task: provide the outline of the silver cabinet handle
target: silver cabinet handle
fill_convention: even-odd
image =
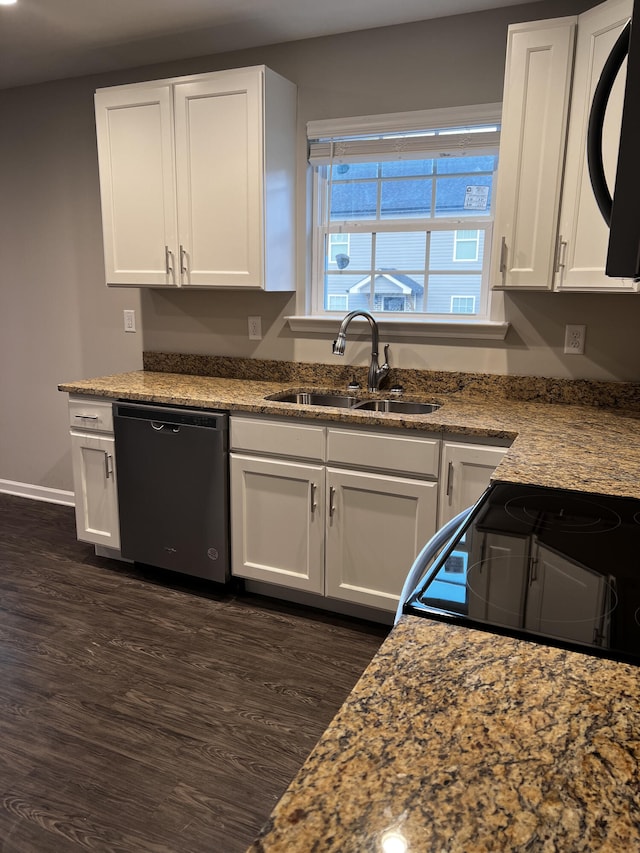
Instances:
[[[314,513],[317,507],[316,495],[317,491],[317,485],[313,481],[310,485],[310,489],[311,513],[312,515]]]
[[[557,244],[556,253],[556,257],[555,272],[558,273],[565,267],[566,263],[566,257],[567,241],[562,240],[562,235],[559,235]]]
[[[108,479],[113,475],[113,456],[105,451],[104,454],[105,460],[104,458],[105,464],[105,478]]]
[[[181,244],[179,248],[180,252],[180,271],[181,275],[185,275],[188,273],[187,260],[187,253],[182,244]]]
[[[85,415],[81,415],[77,414],[73,417],[83,420],[92,420],[96,421],[99,420],[99,416]]]
[[[453,484],[454,466],[452,461],[449,461],[448,466],[447,474],[446,493],[447,498],[451,495]]]
[[[506,237],[502,236],[501,240],[500,261],[500,266],[499,270],[501,274],[505,277],[507,272],[507,256],[508,250],[506,242]]]
[[[166,244],[165,246],[165,270],[167,275],[173,275],[174,270],[173,265],[173,253]]]
[[[329,491],[329,517],[333,517],[335,510],[335,496],[336,490],[332,485]]]

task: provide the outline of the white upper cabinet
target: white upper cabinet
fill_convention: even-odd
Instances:
[[[498,288],[592,292],[627,292],[639,289],[632,281],[607,278],[604,273],[609,232],[597,207],[590,184],[586,156],[586,140],[590,106],[602,68],[617,37],[631,14],[632,0],[610,0],[578,16],[516,25],[509,28],[503,106],[503,115],[491,275],[492,286]],[[611,189],[614,185],[626,66],[622,68],[610,99],[603,134],[603,156]]]
[[[596,87],[604,64],[617,38],[631,15],[633,0],[611,0],[581,15],[579,19],[568,135],[558,242],[558,255],[555,277],[555,287],[559,290],[619,291],[628,292],[637,289],[632,280],[608,278],[604,273],[609,231],[597,206],[591,187],[586,156],[586,143],[590,109]],[[616,170],[626,71],[626,61],[620,70],[609,99],[603,131],[603,160],[609,188],[613,191]]]
[[[575,32],[575,18],[561,18],[553,20],[514,25],[509,28],[506,65],[494,235],[491,269],[491,282],[493,287],[518,287],[530,289],[548,289],[552,280],[553,252],[558,216]]]
[[[255,67],[98,90],[95,102],[107,284],[162,287],[206,287],[264,290],[293,290],[295,286],[295,199],[294,195],[296,86],[265,67]]]

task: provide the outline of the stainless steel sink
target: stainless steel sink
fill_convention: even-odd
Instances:
[[[329,393],[303,392],[284,392],[268,395],[265,399],[271,401],[306,405],[325,406],[344,408],[349,408],[358,402],[358,398],[348,395]]]
[[[362,410],[378,412],[388,412],[410,414],[428,414],[440,409],[440,404],[434,403],[424,403],[412,401],[393,399],[377,399],[375,400],[368,400],[358,403],[354,408],[358,410]]]
[[[303,405],[323,406],[377,412],[389,412],[409,414],[429,414],[440,408],[440,404],[434,403],[425,403],[407,400],[393,399],[364,399],[341,393],[304,391],[296,392],[286,391],[272,394],[264,398],[270,401]]]

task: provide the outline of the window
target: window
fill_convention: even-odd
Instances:
[[[338,129],[323,136],[321,130],[331,129],[331,122],[310,122],[310,162],[314,170],[314,195],[312,309],[315,314],[360,309],[378,314],[415,315],[417,319],[441,319],[456,314],[488,318],[488,264],[493,214],[492,205],[499,136],[494,109],[492,122],[481,121],[478,107],[473,121],[463,121],[463,109],[352,120],[371,127],[384,118],[384,132],[345,132],[346,119],[333,123]],[[421,118],[426,124],[414,126]]]
[[[454,234],[454,251],[453,260],[458,262],[477,261],[479,254],[479,240],[480,232],[477,230],[457,230]]]
[[[451,297],[451,306],[450,310],[452,314],[475,314],[475,296],[467,296],[455,295]]]
[[[349,310],[348,299],[348,295],[332,294],[327,294],[327,303],[328,310],[333,311],[347,312]]]

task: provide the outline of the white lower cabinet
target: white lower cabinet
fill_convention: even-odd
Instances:
[[[231,535],[232,575],[314,593],[391,612],[395,610],[405,576],[421,546],[436,532],[437,482],[440,440],[422,435],[407,436],[397,431],[351,429],[285,422],[236,416],[231,419]],[[313,460],[285,458],[307,453]],[[420,476],[398,476],[419,470]]]
[[[75,508],[77,535],[79,540],[116,550],[120,549],[120,537],[112,413],[111,402],[71,398],[69,404],[71,431],[71,449],[75,499]]]
[[[498,465],[508,448],[467,443],[450,442],[444,441],[442,451],[442,462],[440,484],[438,522],[439,528],[459,513],[476,502],[489,484],[491,475]]]
[[[395,610],[406,575],[421,547],[435,532],[437,483],[373,473],[327,468],[327,521],[325,567],[325,594],[330,597],[385,610]]]
[[[324,470],[322,466],[281,460],[232,454],[230,464],[231,488],[231,529],[232,571],[234,575],[316,593],[324,593]]]

